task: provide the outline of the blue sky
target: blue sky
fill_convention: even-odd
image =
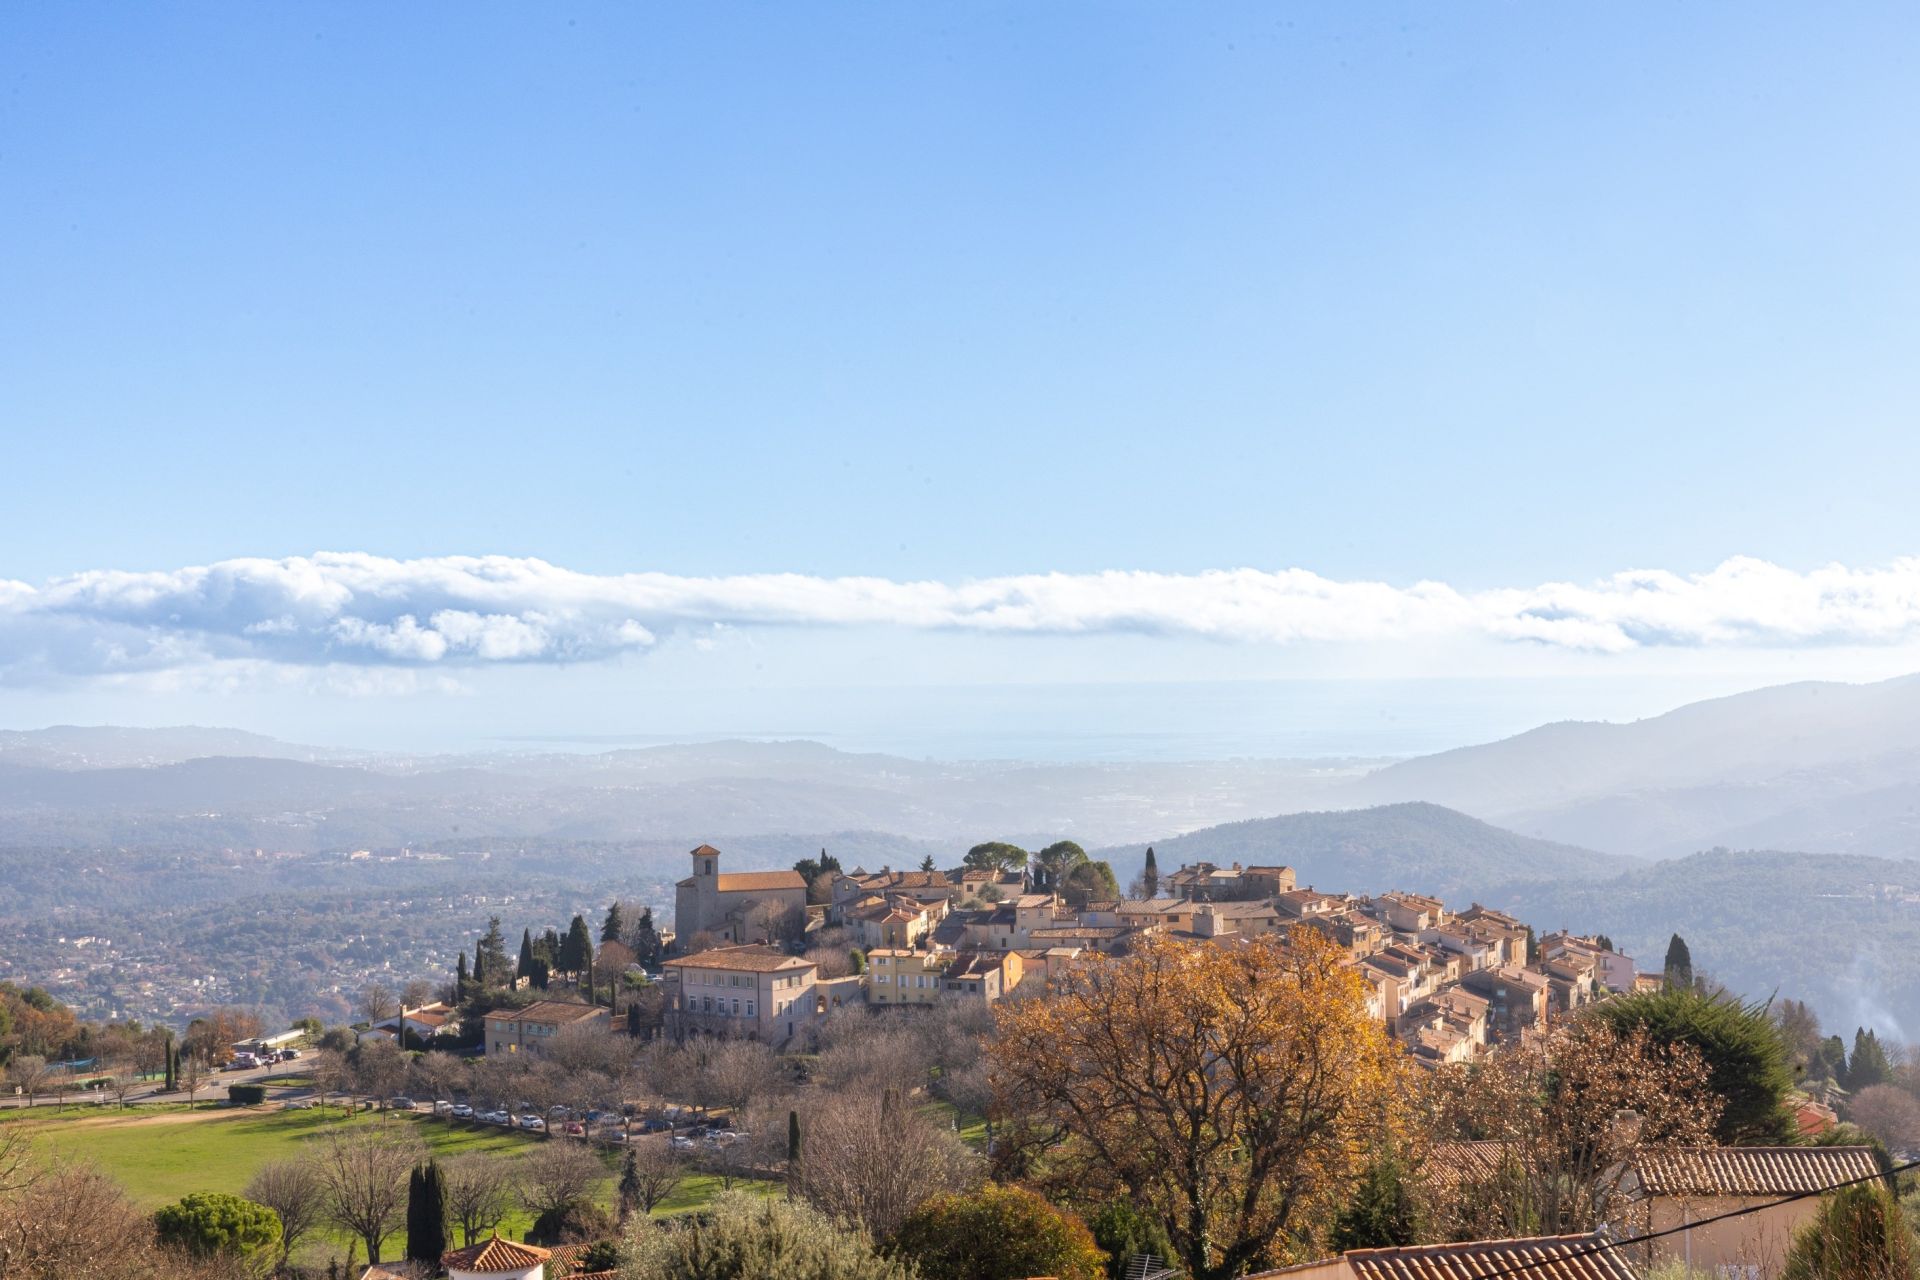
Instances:
[[[0,580],[36,610],[65,576],[355,552],[408,565],[466,556],[532,557],[582,575],[801,575],[957,584],[1027,575],[1301,569],[1331,582],[1440,583],[1464,595],[1660,569],[1687,580],[1743,556],[1804,576],[1832,563],[1879,575],[1916,553],[1912,478],[1920,472],[1920,185],[1919,13],[1910,6],[1096,5],[270,7],[11,6],[0,19],[0,427],[6,437]],[[1130,597],[1117,636],[1026,641],[803,611],[746,643],[738,598],[702,617],[635,615],[660,648],[641,658],[573,639],[482,676],[456,636],[461,696],[511,728],[558,729],[532,667],[566,661],[583,712],[599,687],[751,690],[771,666],[793,681],[1130,680],[1518,673],[1716,680],[1887,673],[1908,665],[1913,575],[1892,573],[1870,624],[1764,626],[1727,660],[1725,629],[1600,612],[1633,642],[1548,662],[1481,620],[1466,656],[1420,628],[1186,634]],[[181,715],[272,728],[320,695],[262,691],[286,667],[375,671],[364,730],[441,706],[414,653],[263,650],[270,610],[203,627],[105,610],[0,646],[0,721]],[[376,628],[441,610],[493,618],[485,606],[438,596],[366,616]],[[48,649],[124,651],[125,627],[142,627],[142,657],[120,673]]]

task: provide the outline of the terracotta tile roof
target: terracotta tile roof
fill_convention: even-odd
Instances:
[[[1604,1247],[1604,1242],[1588,1234],[1347,1251],[1340,1256],[1357,1280],[1473,1280],[1484,1275],[1512,1273],[1521,1280],[1639,1280],[1618,1249]],[[1278,1277],[1301,1269],[1297,1267],[1259,1274]],[[1325,1266],[1310,1262],[1306,1267]]]
[[[663,967],[725,970],[748,972],[773,972],[786,969],[815,968],[811,962],[764,945],[748,944],[715,948],[694,955],[666,961]]]
[[[1505,1159],[1503,1143],[1492,1140],[1472,1140],[1468,1141],[1442,1141],[1434,1143],[1427,1157],[1420,1165],[1421,1178],[1435,1186],[1455,1191],[1467,1187],[1487,1187],[1500,1174]]]
[[[1849,1181],[1874,1176],[1881,1171],[1870,1148],[1863,1146],[1828,1147],[1722,1147],[1639,1152],[1632,1161],[1644,1194],[1684,1196],[1761,1196],[1825,1190]]]
[[[791,889],[804,891],[806,887],[804,879],[798,872],[789,870],[737,873],[724,873],[717,876],[717,890],[722,893],[733,892],[753,892]]]
[[[545,1263],[551,1256],[550,1250],[504,1240],[495,1235],[489,1239],[468,1247],[443,1254],[441,1261],[443,1268],[482,1273],[497,1272],[502,1273],[522,1271]]]
[[[605,1011],[593,1005],[561,1001],[540,1001],[521,1008],[496,1010],[485,1015],[485,1022],[512,1021],[562,1025],[601,1015]]]

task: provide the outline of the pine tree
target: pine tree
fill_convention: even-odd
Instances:
[[[534,952],[530,929],[523,929],[523,937],[516,969],[516,977],[531,979],[533,974]]]
[[[600,939],[601,943],[621,941],[624,930],[624,923],[619,902],[616,900],[610,904],[601,929]]]
[[[933,872],[936,868],[935,860],[930,853],[923,858],[919,868],[923,872]]]
[[[416,1167],[410,1176],[407,1222],[406,1257],[436,1267],[448,1247],[444,1183],[436,1162],[430,1160],[423,1166]]]
[[[1676,933],[1672,935],[1666,955],[1664,970],[1667,986],[1690,990],[1694,985],[1694,972],[1689,950],[1683,938]]]
[[[1146,852],[1142,878],[1146,898],[1158,897],[1159,875],[1155,851],[1150,845]]]
[[[1396,1153],[1387,1150],[1376,1157],[1334,1222],[1328,1242],[1338,1252],[1353,1249],[1409,1245],[1418,1241],[1422,1231],[1419,1206],[1405,1166]]]

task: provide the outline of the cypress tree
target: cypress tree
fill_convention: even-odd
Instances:
[[[1671,938],[1665,960],[1664,972],[1667,986],[1688,989],[1694,987],[1694,972],[1689,950],[1683,938],[1675,932]]]
[[[1159,875],[1155,851],[1150,845],[1146,851],[1142,877],[1143,887],[1147,898],[1158,897]]]
[[[1874,1085],[1886,1083],[1891,1077],[1891,1066],[1874,1030],[1858,1027],[1851,1056],[1845,1074],[1845,1085],[1849,1091],[1855,1093]]]
[[[485,952],[480,945],[476,944],[475,958],[472,973],[472,980],[476,988],[483,989],[488,985],[489,976],[486,970],[486,959]]]
[[[621,941],[624,930],[624,923],[619,902],[616,900],[610,904],[601,929],[600,939],[602,943]]]
[[[786,1176],[788,1198],[797,1198],[799,1193],[802,1147],[802,1136],[797,1111],[790,1109],[788,1127]]]
[[[534,958],[532,937],[530,929],[523,929],[523,938],[520,950],[516,972],[516,977],[531,979],[533,972],[533,964]]]
[[[407,1218],[407,1258],[423,1262],[437,1268],[440,1258],[448,1248],[444,1183],[436,1162],[430,1160],[423,1166],[416,1167],[410,1176]]]
[[[163,1091],[169,1093],[176,1091],[179,1086],[179,1052],[170,1033],[166,1038],[164,1068],[165,1075]]]
[[[590,932],[582,916],[576,914],[571,923],[567,934],[561,943],[558,968],[577,977],[591,969],[594,950]]]
[[[641,1198],[641,1190],[636,1151],[630,1147],[624,1154],[622,1171],[618,1186],[619,1218],[624,1222],[638,1206]]]
[[[469,975],[466,955],[463,950],[459,955],[456,966],[455,985],[456,999],[464,999],[467,994],[467,990],[469,983]]]

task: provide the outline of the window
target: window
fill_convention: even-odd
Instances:
[[[739,998],[735,997],[732,1002],[732,1007],[731,1011],[734,1016],[738,1016],[741,1011],[741,1002]]]
[[[746,1002],[746,1016],[750,1018],[755,1016],[755,1002],[751,999]]]

